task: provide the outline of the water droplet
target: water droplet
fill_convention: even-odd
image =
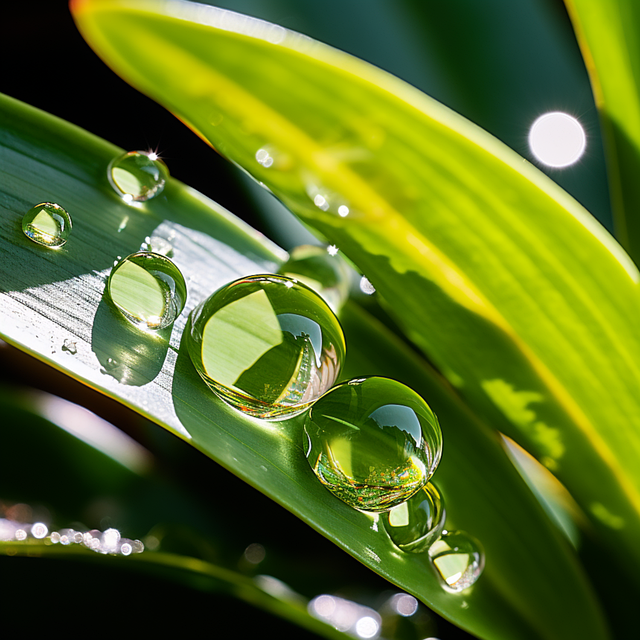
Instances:
[[[61,536],[59,532],[55,531],[53,531],[50,536],[50,539],[53,544],[58,544],[61,540]]]
[[[180,271],[170,259],[163,255],[142,251],[130,255],[119,262],[112,270],[107,283],[107,291],[114,304],[130,322],[141,328],[155,330],[164,328],[172,324],[182,311],[186,301],[187,293],[185,281]]]
[[[441,534],[445,523],[445,514],[444,502],[438,490],[432,483],[428,483],[423,489],[419,491],[407,501],[393,508],[382,517],[384,526],[393,542],[401,549],[406,552],[420,553],[428,550]]]
[[[27,537],[27,532],[23,529],[17,529],[15,532],[15,536],[16,540],[20,541],[24,541]]]
[[[279,269],[280,274],[296,279],[320,294],[335,313],[340,309],[348,297],[349,291],[349,277],[348,268],[343,259],[336,256],[330,256],[327,251],[318,246],[308,245],[301,245],[291,251],[289,260]]]
[[[329,255],[333,257],[337,255],[339,251],[338,247],[335,245],[329,245],[326,250]]]
[[[122,543],[120,550],[121,554],[127,556],[131,554],[132,552],[132,546],[128,543],[124,543],[123,545]]]
[[[170,173],[163,161],[159,159],[155,153],[142,151],[131,151],[115,158],[110,163],[107,171],[109,181],[118,194],[126,201],[146,201],[159,195],[163,190]]]
[[[256,275],[240,279],[220,289],[193,310],[186,338],[189,353],[196,369],[212,390],[231,406],[259,418],[278,419],[299,414],[333,385],[345,358],[344,336],[338,320],[323,300],[306,286],[280,275]]]
[[[442,451],[441,431],[436,417],[421,397],[400,382],[381,377],[367,377],[337,386],[324,395],[311,407],[305,423],[303,448],[308,461],[317,477],[332,493],[355,509],[372,512],[386,511],[407,500],[425,485],[437,467]]]
[[[60,248],[66,243],[71,233],[72,227],[71,218],[66,210],[58,204],[46,202],[37,205],[30,209],[24,216],[22,222],[22,229],[26,236],[36,243],[49,248]]]
[[[315,196],[313,201],[316,207],[317,207],[323,211],[327,211],[328,210],[330,205],[326,198],[323,195],[319,194],[315,195]]]
[[[48,528],[44,523],[38,522],[32,525],[31,530],[31,534],[35,539],[41,539],[45,538],[48,533]]]
[[[349,213],[349,209],[346,205],[342,205],[338,207],[338,213],[340,217],[346,217]]]
[[[269,153],[268,149],[261,148],[256,152],[255,157],[258,163],[267,168],[271,167],[274,161],[273,157]]]
[[[142,244],[140,248],[143,251],[151,252],[170,257],[173,255],[173,247],[170,241],[160,236],[147,236]]]
[[[443,588],[452,592],[459,592],[473,585],[481,574],[484,567],[484,555],[480,543],[467,533],[459,531],[446,532],[429,548],[429,555],[433,564],[442,580]]]
[[[375,288],[368,279],[363,275],[360,281],[360,288],[362,292],[368,295],[371,295],[376,292]]]
[[[68,352],[74,356],[77,352],[77,347],[76,342],[68,339],[65,339],[63,343],[62,350]]]

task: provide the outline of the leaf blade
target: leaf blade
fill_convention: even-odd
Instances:
[[[5,258],[0,265],[0,325],[3,338],[148,417],[205,453],[298,516],[369,567],[412,592],[459,625],[488,638],[564,638],[563,624],[570,624],[603,638],[607,636],[598,606],[574,559],[511,467],[502,449],[485,431],[459,426],[490,457],[467,460],[474,447],[461,448],[462,465],[482,471],[521,507],[512,513],[478,494],[479,483],[465,475],[452,484],[462,502],[465,490],[476,486],[471,520],[460,514],[457,519],[473,532],[477,522],[482,525],[484,541],[494,558],[485,578],[461,600],[443,592],[425,558],[397,552],[383,532],[373,530],[371,517],[350,509],[327,492],[313,475],[302,453],[302,417],[277,425],[251,420],[238,414],[215,399],[198,376],[179,338],[187,317],[179,318],[170,336],[151,337],[129,329],[101,297],[106,273],[116,254],[135,250],[152,230],[174,231],[174,259],[190,284],[187,311],[222,283],[246,273],[275,268],[284,254],[213,203],[172,181],[162,197],[141,208],[127,206],[110,190],[105,173],[109,160],[120,151],[55,119],[6,98],[0,98],[0,214],[4,228],[14,232],[0,237],[0,247]],[[19,216],[38,192],[54,200],[63,199],[74,220],[74,234],[68,243],[68,253],[47,253],[20,236]],[[527,555],[525,542],[546,541],[542,564],[529,562],[529,571],[510,574],[506,567],[517,566],[518,558]],[[372,362],[384,374],[386,362],[364,352],[365,344],[391,341],[375,328],[361,334],[370,338],[353,352],[353,362]],[[541,573],[540,566],[562,575],[563,584],[573,584],[570,592],[558,598],[547,585],[548,572]],[[501,534],[491,534],[491,518],[477,511],[483,503],[498,520],[510,523]],[[399,368],[417,372],[423,369],[406,355],[399,358]],[[75,356],[59,348],[64,337],[73,339],[78,347]],[[520,596],[504,588],[513,578],[523,582]],[[424,379],[437,393],[438,379],[423,373]],[[461,411],[449,397],[452,423]],[[349,333],[358,335],[363,318],[357,317]],[[400,353],[392,340],[383,353]],[[532,600],[546,602],[537,615]],[[430,386],[418,389],[429,398]],[[504,540],[510,540],[503,555],[501,548]]]
[[[640,562],[635,540],[640,532],[640,476],[638,472],[640,408],[634,389],[640,380],[640,343],[633,325],[640,309],[639,274],[626,254],[573,199],[527,163],[484,132],[403,83],[351,57],[277,27],[210,8],[190,9],[188,4],[86,2],[74,4],[77,23],[93,46],[124,78],[171,109],[220,151],[269,187],[300,218],[339,247],[372,281],[409,337],[423,349],[480,415],[530,450],[561,478],[617,553],[621,565]],[[267,168],[255,160],[257,151],[272,148],[274,163]],[[123,35],[124,20],[136,39]],[[337,213],[340,206],[349,207],[347,217]],[[587,478],[583,472],[585,465],[594,470]]]

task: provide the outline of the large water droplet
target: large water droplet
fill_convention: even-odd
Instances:
[[[336,255],[332,256],[327,251],[321,247],[310,245],[301,245],[291,251],[289,260],[280,268],[279,273],[297,280],[305,284],[322,296],[335,313],[340,309],[348,297],[349,290],[348,269],[343,259]]]
[[[395,507],[382,516],[384,526],[393,542],[401,549],[406,552],[420,553],[428,550],[441,534],[445,523],[445,513],[444,502],[438,490],[432,483],[428,483],[423,489],[419,491],[407,501]]]
[[[188,350],[196,369],[213,391],[229,404],[255,417],[270,419],[289,417],[300,413],[332,386],[337,377],[345,357],[344,335],[337,319],[325,302],[312,290],[292,279],[277,275],[257,275],[242,278],[220,289],[193,310],[190,319],[191,325],[186,334]]]
[[[130,255],[118,262],[112,270],[107,283],[107,291],[112,301],[127,319],[139,328],[156,330],[171,325],[183,310],[187,295],[186,285],[182,274],[172,261],[163,255],[142,251]]]
[[[49,248],[61,248],[67,241],[72,231],[72,221],[67,211],[58,204],[47,202],[36,205],[25,214],[22,221],[22,229],[26,236],[36,243]]]
[[[484,554],[480,543],[467,533],[458,531],[444,533],[441,538],[434,543],[429,550],[429,555],[445,589],[452,592],[459,592],[469,587],[475,583],[481,574],[484,567]]]
[[[356,379],[333,388],[313,405],[305,422],[304,449],[310,465],[321,482],[335,495],[355,509],[374,512],[386,511],[407,500],[425,485],[437,467],[442,452],[442,439],[439,424],[435,415],[419,395],[401,383],[387,378],[369,377]]]
[[[162,192],[170,173],[163,161],[158,158],[157,154],[151,152],[137,151],[131,151],[113,159],[109,165],[107,171],[109,181],[119,195],[128,201],[145,201],[157,196]]]

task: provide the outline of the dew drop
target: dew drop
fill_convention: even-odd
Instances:
[[[429,548],[429,555],[445,590],[452,592],[459,592],[472,586],[482,573],[484,566],[484,554],[480,543],[467,533],[459,531],[446,532]]]
[[[305,423],[303,446],[308,461],[315,474],[328,490],[352,507],[361,511],[378,512],[386,511],[406,501],[426,484],[436,468],[441,456],[442,440],[439,424],[435,415],[420,396],[400,382],[381,377],[366,377],[342,384],[330,390],[311,407]]]
[[[432,483],[429,483],[405,502],[393,508],[382,516],[383,525],[393,542],[402,550],[406,552],[420,553],[428,550],[441,534],[445,523],[445,514],[444,502],[438,490]]]
[[[214,392],[230,405],[255,417],[267,419],[279,419],[299,414],[333,385],[344,361],[345,345],[342,329],[331,309],[314,291],[290,278],[279,275],[256,275],[240,279],[220,289],[192,311],[186,337],[189,353],[197,371]]]
[[[155,330],[162,329],[172,324],[182,311],[186,301],[187,293],[185,281],[180,271],[172,261],[165,256],[155,253],[140,251],[121,260],[112,270],[107,283],[107,290],[111,299],[127,320],[140,328]]]
[[[48,528],[44,523],[38,522],[32,525],[31,530],[31,534],[34,538],[39,539],[43,539],[48,533]]]
[[[65,351],[69,352],[71,355],[75,355],[77,352],[77,346],[76,342],[68,339],[65,339],[63,343],[62,350]]]
[[[133,549],[132,550],[132,546],[128,543],[125,543],[121,545],[120,552],[122,555],[127,556],[131,554]]]
[[[362,276],[360,282],[360,288],[362,292],[368,295],[371,295],[376,292],[375,288],[368,279],[364,276]]]
[[[272,167],[274,161],[273,157],[269,153],[268,149],[261,148],[256,152],[255,157],[257,162],[266,168]]]
[[[159,195],[163,190],[170,173],[163,161],[154,152],[136,151],[131,151],[115,158],[110,163],[107,170],[109,182],[115,190],[126,202],[137,201],[146,201]]]
[[[170,241],[160,236],[146,236],[144,244],[143,242],[139,250],[156,253],[170,258],[173,254],[173,247]]]
[[[24,541],[27,537],[27,532],[23,529],[20,528],[15,531],[15,539],[19,541]]]
[[[349,213],[349,207],[345,205],[340,205],[338,208],[338,213],[340,217],[346,217]]]
[[[312,289],[324,299],[334,312],[338,312],[348,297],[349,291],[349,277],[348,268],[343,259],[337,256],[331,256],[328,251],[313,245],[301,245],[291,251],[289,260],[280,268],[279,273],[288,277],[293,278],[303,283]]]
[[[72,231],[72,221],[67,211],[58,204],[46,202],[37,205],[30,209],[24,216],[22,222],[22,230],[27,237],[36,243],[46,247],[56,249],[62,247],[67,241]]]

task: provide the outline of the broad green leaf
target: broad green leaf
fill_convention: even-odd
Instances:
[[[640,5],[633,0],[612,0],[608,2],[597,0],[565,0],[590,74],[592,87],[600,114],[605,141],[611,195],[617,235],[637,263],[640,258],[640,217],[637,213],[640,202],[640,189],[636,178],[640,169],[640,72],[636,62],[640,53]]]
[[[597,604],[570,550],[512,467],[498,441],[469,414],[444,384],[383,328],[354,310],[344,317],[353,373],[379,373],[402,378],[438,407],[443,425],[446,451],[437,479],[449,504],[452,526],[461,526],[481,539],[487,553],[487,569],[475,586],[457,597],[444,592],[424,555],[399,553],[375,517],[354,511],[333,496],[317,481],[302,452],[302,416],[280,424],[247,419],[218,401],[199,378],[180,339],[188,312],[215,288],[237,276],[260,271],[274,271],[283,253],[209,200],[171,180],[162,196],[139,206],[126,205],[111,189],[104,174],[109,161],[119,150],[71,126],[7,98],[0,99],[0,216],[5,233],[0,236],[0,284],[0,336],[13,344],[152,419],[276,501],[379,574],[412,593],[451,621],[485,639],[564,638],[573,630],[595,638],[607,637]],[[115,257],[135,250],[150,233],[173,232],[174,260],[189,284],[187,307],[170,332],[155,337],[130,328],[102,298],[106,277]],[[73,235],[62,250],[51,252],[32,243],[20,232],[20,216],[33,202],[46,199],[64,204],[74,219]],[[76,353],[61,349],[64,339],[75,341]]]
[[[408,337],[426,353],[479,415],[528,449],[561,479],[599,530],[622,566],[638,578],[640,521],[640,339],[635,325],[640,312],[639,274],[628,256],[583,208],[531,165],[477,127],[400,81],[352,57],[279,27],[232,13],[183,2],[88,0],[72,4],[77,25],[96,51],[125,79],[166,106],[221,152],[273,191],[301,219],[339,247],[369,278]]]

